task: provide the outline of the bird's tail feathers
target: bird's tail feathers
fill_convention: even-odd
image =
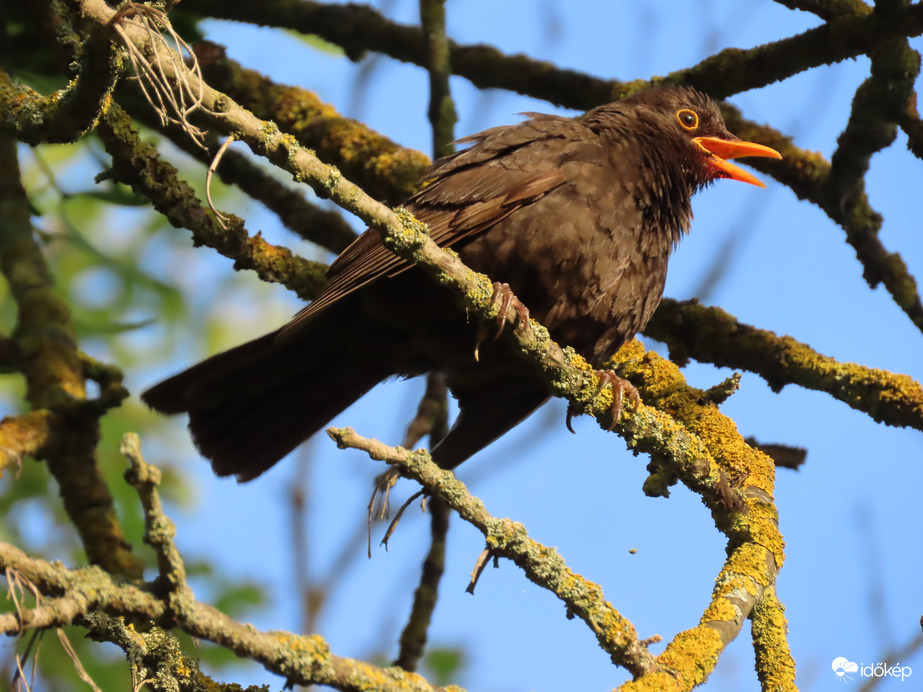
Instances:
[[[277,339],[274,332],[212,357],[153,387],[142,395],[142,400],[153,409],[166,414],[190,413],[189,427],[197,447],[204,456],[210,459],[215,473],[222,476],[234,475],[242,482],[257,477],[318,430],[331,419],[392,373],[376,355],[374,345],[357,329],[327,330],[320,325],[293,338]],[[325,340],[332,333],[335,339]]]

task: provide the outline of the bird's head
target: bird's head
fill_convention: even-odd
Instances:
[[[665,151],[678,149],[679,157],[695,162],[693,173],[699,186],[720,178],[727,178],[765,187],[758,179],[729,160],[744,157],[761,157],[781,159],[781,154],[772,148],[756,143],[744,141],[729,132],[717,104],[711,98],[693,89],[682,86],[650,90],[623,100],[619,104],[631,108],[640,119],[646,121],[655,137],[661,139]]]

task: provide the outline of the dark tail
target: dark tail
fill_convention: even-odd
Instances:
[[[166,415],[188,412],[190,429],[195,444],[219,476],[236,475],[239,482],[251,480],[264,472],[344,409],[393,372],[376,352],[375,344],[359,325],[344,325],[345,319],[329,325],[326,312],[293,334],[279,339],[277,331],[212,357],[146,391],[141,398],[150,407]]]

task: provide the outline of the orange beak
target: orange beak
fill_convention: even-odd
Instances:
[[[781,159],[781,154],[772,148],[755,143],[735,139],[733,140],[703,136],[693,138],[693,142],[699,147],[706,159],[706,163],[716,177],[732,179],[762,187],[767,187],[761,181],[751,174],[727,160],[748,156]]]

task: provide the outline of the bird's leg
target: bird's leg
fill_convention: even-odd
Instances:
[[[528,330],[530,326],[530,314],[528,309],[515,295],[507,283],[494,282],[492,285],[493,291],[491,300],[493,305],[499,304],[498,313],[496,318],[497,324],[496,330],[491,339],[496,340],[501,334],[507,322],[513,324],[518,323],[524,329]],[[487,325],[482,325],[479,329],[474,351],[475,362],[479,361],[479,346],[487,338],[488,330]]]
[[[629,381],[620,377],[613,370],[596,370],[595,374],[598,379],[598,385],[595,395],[599,395],[607,385],[611,385],[613,397],[611,412],[612,420],[607,430],[612,430],[620,418],[624,396],[627,394],[635,408],[640,404],[640,396],[636,387]],[[571,433],[575,433],[571,423],[576,412],[572,403],[568,408],[566,420],[566,427]]]

